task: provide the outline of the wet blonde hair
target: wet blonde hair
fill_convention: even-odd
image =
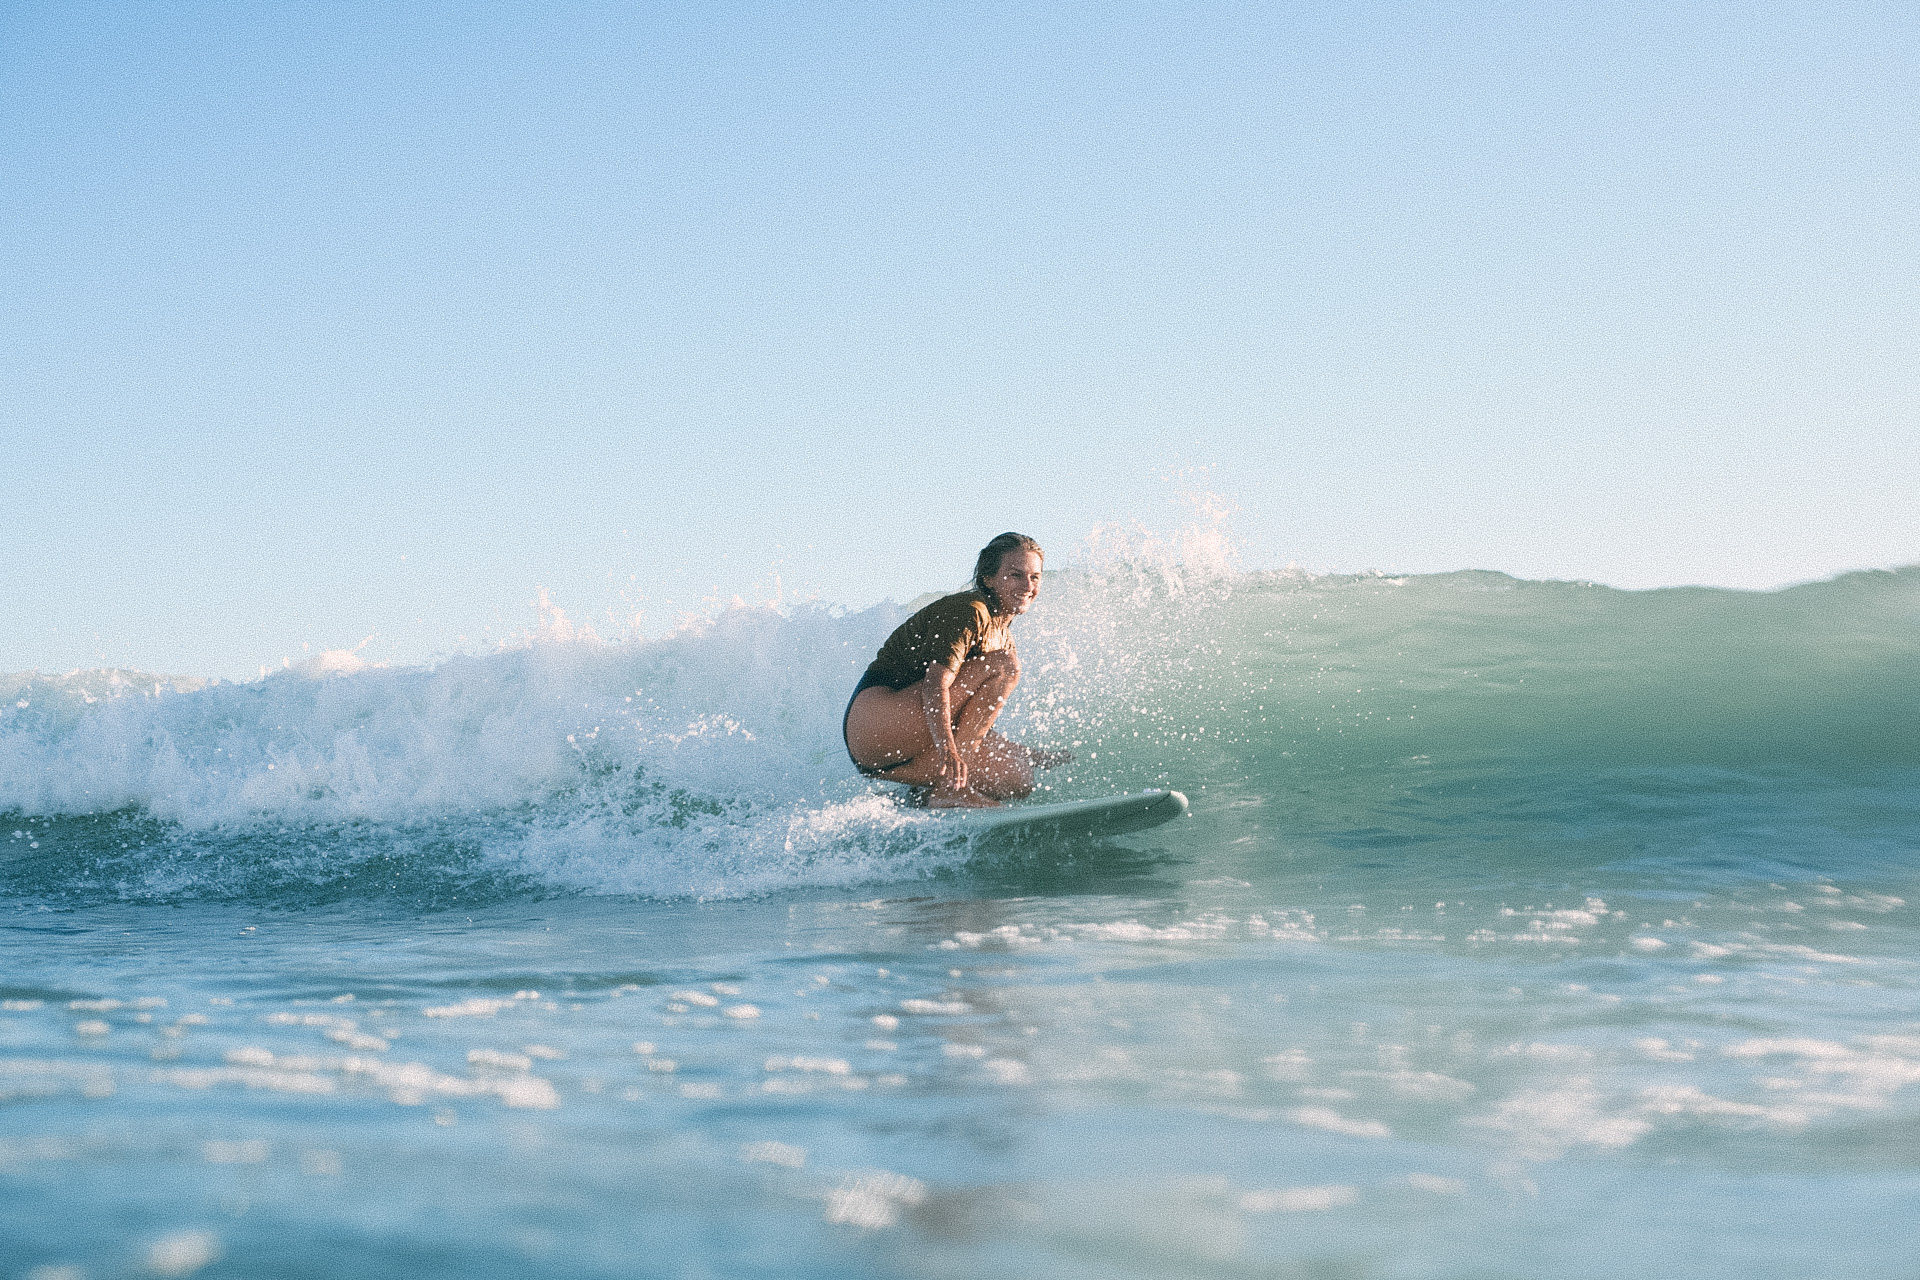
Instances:
[[[1026,535],[1009,531],[995,537],[979,552],[973,574],[973,588],[998,606],[997,598],[987,582],[999,572],[1005,555],[1014,550],[1030,551],[1044,559],[1044,551],[1034,539]]]

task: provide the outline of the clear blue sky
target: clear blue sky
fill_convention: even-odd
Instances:
[[[1690,582],[1762,587],[1920,557],[1920,10],[1909,3],[1518,3],[969,5],[0,4],[0,593],[0,671],[114,664],[227,676],[374,635],[363,656],[404,663],[528,625],[540,585],[577,616],[601,620],[624,588],[657,631],[711,592],[763,594],[772,581],[854,607],[956,583],[986,536],[1015,527],[1066,553],[1101,520],[1174,521],[1169,475],[1194,467],[1234,502],[1247,564],[1425,572],[1476,567],[1638,586]]]

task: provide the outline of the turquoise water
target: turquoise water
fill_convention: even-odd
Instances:
[[[331,659],[240,686],[108,672],[11,680],[0,728],[0,1276],[62,1276],[1855,1276],[1911,1273],[1920,1187],[1920,872],[1920,570],[1856,575],[1776,593],[1640,592],[1470,574],[1402,578],[1184,572],[1125,561],[1056,575],[1018,634],[1026,675],[1009,729],[1080,753],[1046,799],[1173,785],[1194,800],[1188,819],[1136,837],[997,852],[969,849],[853,774],[836,739],[845,691],[902,610],[739,609],[665,640],[615,645],[552,630],[515,649],[396,671]]]

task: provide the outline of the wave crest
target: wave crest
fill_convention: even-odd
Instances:
[[[41,863],[35,884],[109,886],[137,897],[217,890],[258,880],[335,884],[368,856],[432,866],[445,883],[488,880],[621,893],[715,894],[938,873],[962,857],[925,843],[919,823],[849,767],[838,724],[851,684],[904,610],[891,605],[849,615],[815,607],[738,607],[662,640],[612,642],[551,632],[501,652],[397,670],[335,660],[241,684],[171,680],[121,671],[13,678],[0,712],[0,808],[21,820],[115,814],[119,826],[95,839],[92,865]],[[1172,784],[1201,797],[1209,785],[1280,795],[1317,776],[1364,767],[1467,770],[1491,788],[1533,771],[1681,765],[1842,768],[1920,765],[1920,569],[1857,574],[1768,594],[1699,589],[1635,592],[1477,572],[1403,577],[1233,571],[1226,552],[1175,559],[1117,536],[1079,568],[1050,574],[1045,597],[1017,630],[1026,678],[1004,726],[1013,734],[1073,747],[1077,762],[1051,779],[1057,798]]]

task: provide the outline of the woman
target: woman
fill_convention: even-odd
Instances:
[[[933,807],[987,807],[1032,793],[1035,767],[1050,768],[1072,759],[1069,752],[1030,749],[990,730],[1019,680],[1019,663],[1008,625],[1038,597],[1044,553],[1033,539],[1010,531],[994,538],[978,555],[971,590],[945,597],[916,612],[890,636],[858,684],[843,719],[843,735],[851,760],[863,775],[923,788],[924,802]]]

